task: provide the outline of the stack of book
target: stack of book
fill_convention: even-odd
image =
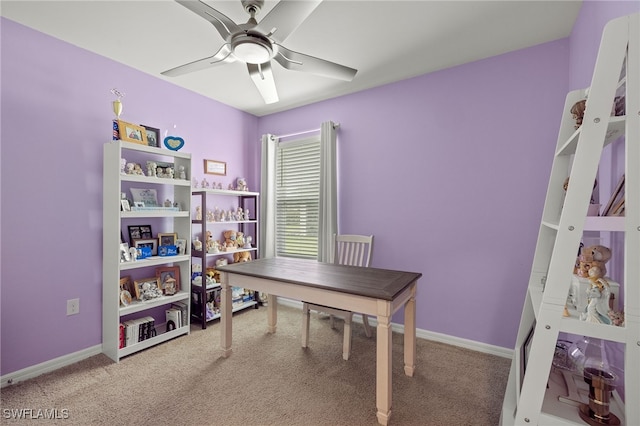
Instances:
[[[155,323],[154,317],[149,316],[126,321],[120,324],[120,334],[119,338],[120,348],[126,347],[150,338],[156,336]]]

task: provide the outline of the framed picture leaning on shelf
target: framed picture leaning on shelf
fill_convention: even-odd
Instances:
[[[118,128],[120,140],[131,142],[144,145],[148,145],[147,139],[147,135],[144,127],[130,123],[118,120]]]
[[[133,240],[133,243],[136,249],[140,249],[144,247],[148,247],[150,249],[151,255],[152,256],[157,256],[157,254],[158,240],[154,238],[149,238],[151,239],[137,239]]]
[[[167,295],[172,295],[176,293],[180,290],[180,268],[177,264],[173,266],[164,266],[156,268],[156,276],[158,280],[158,284],[163,293]]]
[[[150,277],[134,281],[135,291],[137,299],[142,301],[149,300],[162,296],[162,291],[160,290],[158,278],[156,277]]]
[[[147,142],[148,146],[157,147],[159,147],[160,134],[160,130],[156,128],[144,125],[141,125],[145,130]]]
[[[175,233],[158,233],[157,237],[158,237],[160,247],[161,246],[175,246],[176,244],[177,238],[177,234]]]
[[[129,225],[128,228],[130,242],[133,246],[134,240],[139,239],[149,239],[153,238],[151,229],[151,225]]]

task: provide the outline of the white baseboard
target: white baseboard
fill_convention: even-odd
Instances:
[[[30,379],[38,376],[75,363],[90,357],[102,353],[102,345],[97,345],[92,347],[73,353],[56,358],[39,364],[16,371],[0,377],[0,387],[4,388],[6,386]]]
[[[513,355],[513,349],[505,348],[484,343],[456,337],[421,329],[416,329],[416,337],[460,347],[480,352],[511,359]],[[290,299],[279,297],[277,303],[287,306],[302,309],[302,302]],[[404,325],[400,324],[392,323],[392,330],[396,332],[404,334]],[[369,321],[372,326],[377,326],[376,317],[369,317]],[[356,315],[353,319],[354,322],[362,323],[361,315]]]
[[[26,368],[0,377],[0,388],[30,379],[96,355],[102,353],[102,345],[98,345]],[[513,350],[483,343],[420,329],[416,329],[416,337],[461,347],[480,352],[507,358],[512,358]],[[278,303],[283,305],[301,309],[303,304],[299,301],[278,297]],[[392,323],[392,330],[400,333],[404,333],[404,325]],[[358,314],[352,321],[362,323],[362,318]],[[370,316],[370,324],[376,326],[376,319]]]

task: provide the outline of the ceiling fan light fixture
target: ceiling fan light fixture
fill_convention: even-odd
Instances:
[[[270,60],[273,56],[272,48],[268,42],[260,38],[248,35],[243,35],[233,39],[231,45],[234,56],[241,61],[252,64],[262,64]]]

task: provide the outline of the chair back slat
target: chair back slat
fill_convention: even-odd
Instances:
[[[334,263],[346,265],[368,267],[371,260],[373,245],[373,235],[368,236],[356,235],[334,235]]]

